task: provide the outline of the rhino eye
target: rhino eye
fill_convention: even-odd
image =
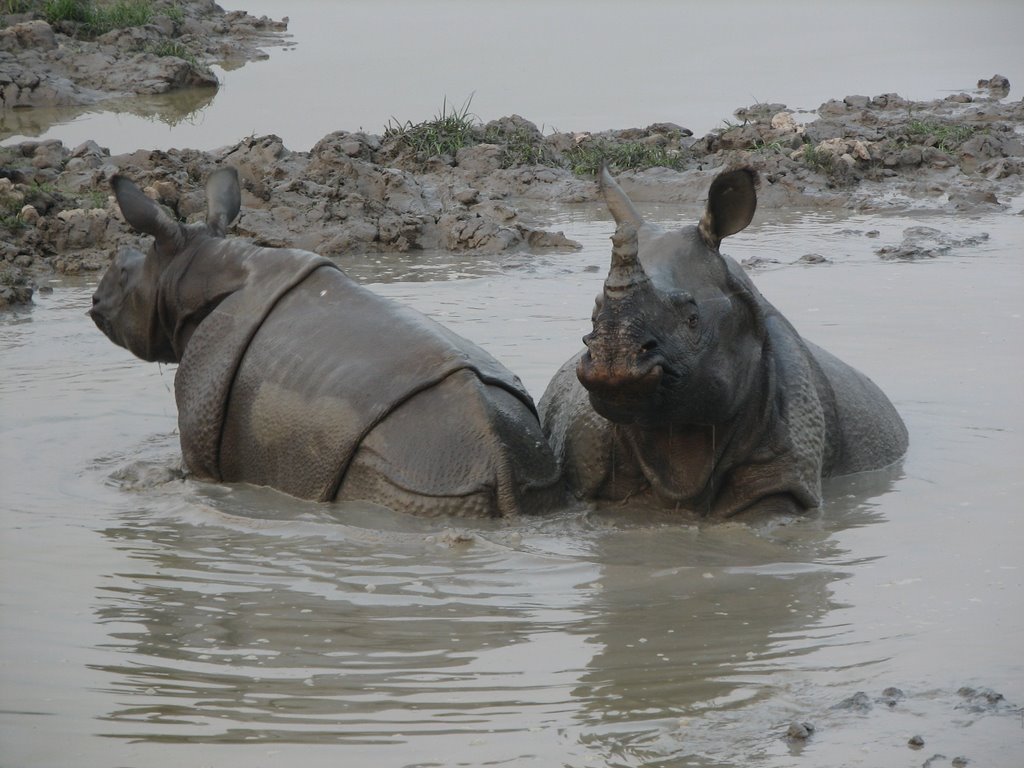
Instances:
[[[686,324],[691,330],[697,327],[699,320],[698,314],[695,312],[691,312],[686,318]]]

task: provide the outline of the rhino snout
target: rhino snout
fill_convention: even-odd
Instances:
[[[664,368],[658,360],[650,358],[647,362],[628,365],[610,365],[596,360],[588,351],[582,357],[577,367],[577,377],[582,385],[591,393],[608,399],[625,400],[640,399],[655,392],[660,387],[664,374]]]

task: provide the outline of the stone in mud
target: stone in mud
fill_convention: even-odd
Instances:
[[[908,746],[913,749],[920,749],[924,747],[925,741],[921,735],[915,735],[908,739]]]
[[[31,20],[24,22],[18,23],[0,30],[0,51],[15,51],[24,50],[45,51],[57,48],[56,36],[50,24],[43,20]]]
[[[35,226],[38,222],[40,218],[38,210],[33,206],[29,204],[25,204],[20,210],[18,216],[19,221],[29,226]]]
[[[913,261],[937,258],[947,254],[956,248],[970,247],[986,242],[990,236],[984,232],[962,238],[955,238],[935,228],[926,226],[915,226],[904,229],[903,240],[898,246],[884,246],[874,251],[884,260],[892,260]]]
[[[988,90],[991,96],[995,98],[1003,98],[1009,94],[1010,88],[1010,81],[1004,76],[997,74],[987,79],[980,79],[977,84],[978,89]]]
[[[788,726],[786,734],[786,738],[790,740],[801,741],[805,741],[815,732],[815,727],[812,723],[804,721],[793,721]]]
[[[821,254],[813,253],[809,253],[802,256],[794,262],[796,264],[815,265],[831,263],[831,260]]]
[[[978,713],[996,711],[1009,706],[1004,696],[990,688],[984,688],[976,689],[965,685],[956,691],[963,701],[956,708]]]
[[[738,118],[745,121],[769,121],[774,115],[787,109],[786,105],[781,103],[756,103],[750,106],[736,109],[733,114]]]
[[[890,708],[894,708],[897,704],[905,698],[904,692],[900,689],[896,687],[888,687],[883,690],[878,702],[884,704]]]
[[[31,304],[35,286],[19,267],[13,264],[0,261],[0,310],[8,309],[15,306]]]
[[[860,691],[847,698],[832,707],[835,710],[845,710],[863,713],[869,712],[873,708],[873,704],[865,692]]]

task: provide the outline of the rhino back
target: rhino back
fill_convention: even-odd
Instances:
[[[386,499],[389,505],[424,516],[504,516],[541,511],[562,503],[563,488],[560,473],[537,420],[509,390],[483,382],[472,370],[460,369],[429,389],[421,391],[400,405],[364,438],[338,491],[337,500]]]
[[[805,345],[817,364],[827,384],[827,391],[822,393],[822,400],[830,411],[828,422],[829,459],[823,468],[823,474],[830,477],[882,468],[895,462],[903,456],[908,446],[908,434],[905,424],[890,400],[870,378],[817,345],[804,341]]]
[[[530,442],[530,424],[537,435],[539,428],[529,397],[516,378],[482,350],[415,311],[396,304],[358,286],[337,269],[327,266],[313,270],[303,281],[275,299],[249,341],[234,372],[217,445],[217,479],[265,484],[306,499],[332,500],[345,485],[348,470],[364,439],[399,411],[422,413],[423,430],[442,421],[450,432],[466,428],[466,401],[455,398],[425,402],[421,394],[441,385],[457,372],[465,372],[480,393],[499,393],[505,411],[516,412],[515,428],[524,432],[532,450],[521,448],[511,457],[494,458],[493,452],[514,442],[507,434],[503,440],[496,439],[494,412],[478,414],[477,431],[492,437],[478,441],[473,452],[457,456],[452,443],[443,439],[425,440],[433,468],[450,464],[449,473],[469,462],[502,467],[509,462],[519,462],[530,474],[532,461],[541,464],[551,476],[556,467],[548,452]],[[408,457],[406,443],[412,436],[391,430],[391,439],[376,442],[392,474]],[[412,482],[397,477],[392,484],[423,496],[441,495],[437,488],[420,480],[434,470],[411,468]],[[390,506],[409,507],[398,495],[385,493],[383,497],[367,499]],[[220,316],[232,310],[227,301],[205,322],[217,323]],[[426,452],[418,460],[425,466]],[[211,333],[201,334],[209,343]]]

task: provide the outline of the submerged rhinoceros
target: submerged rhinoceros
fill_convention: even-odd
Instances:
[[[593,313],[593,331],[583,339],[587,348],[560,368],[540,401],[542,423],[576,496],[589,499],[646,498],[654,503],[717,518],[750,511],[794,513],[820,506],[821,478],[889,466],[903,455],[908,443],[907,430],[890,401],[870,379],[822,349],[802,339],[786,319],[760,294],[738,263],[718,251],[722,239],[745,228],[754,215],[758,177],[752,169],[722,172],[712,183],[705,212],[698,225],[667,232],[643,221],[636,208],[607,172],[602,173],[603,195],[618,225],[613,241],[612,265]]]
[[[122,213],[133,229],[155,238],[148,255],[130,249],[120,252],[98,285],[90,315],[107,337],[146,361],[179,362],[175,382],[181,445],[186,465],[199,478],[270,486],[301,498],[317,500],[366,500],[399,510],[427,514],[501,515],[543,509],[560,498],[563,487],[556,463],[541,430],[531,398],[516,377],[478,347],[417,312],[361,288],[330,260],[302,250],[266,248],[223,235],[241,207],[238,177],[233,168],[213,172],[207,183],[208,216],[205,224],[179,225],[127,178],[116,175],[111,182]]]

